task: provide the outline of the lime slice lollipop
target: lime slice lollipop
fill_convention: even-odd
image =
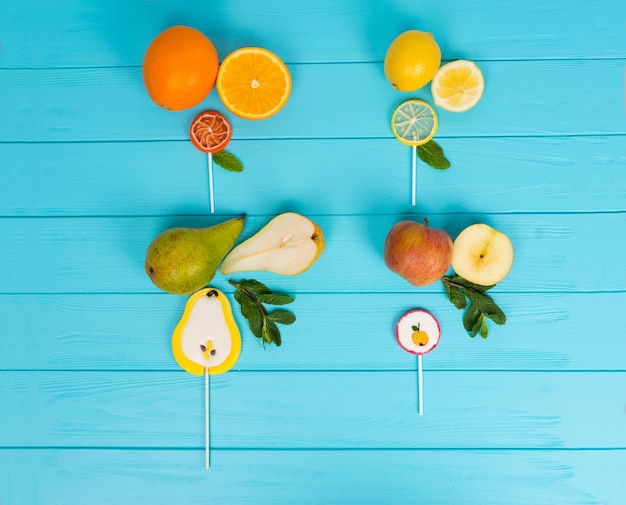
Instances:
[[[422,145],[429,141],[436,133],[438,126],[438,118],[433,108],[425,102],[420,100],[408,100],[397,107],[392,116],[391,125],[393,133],[398,140],[405,145],[414,146]]]
[[[417,147],[426,143],[435,135],[438,127],[438,118],[433,108],[425,102],[420,100],[409,100],[399,105],[392,114],[391,123],[392,132],[397,139],[402,143],[412,147],[412,195],[411,202],[414,207],[416,204],[417,152]]]

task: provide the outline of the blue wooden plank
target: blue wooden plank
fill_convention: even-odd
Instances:
[[[468,6],[453,0],[425,0],[417,4],[409,0],[396,0],[392,4],[354,0],[337,3],[332,0],[286,4],[279,0],[270,0],[260,3],[244,0],[204,3],[188,1],[136,2],[129,3],[119,0],[100,3],[72,0],[56,5],[41,1],[0,2],[0,31],[3,35],[3,52],[0,65],[10,67],[127,66],[141,64],[143,53],[150,40],[160,31],[173,24],[187,24],[199,28],[213,40],[222,58],[240,46],[259,45],[274,50],[289,62],[352,61],[382,61],[387,47],[396,35],[407,29],[419,29],[434,32],[445,58],[504,59],[624,57],[626,44],[622,21],[626,13],[623,3],[612,0],[596,0],[592,8],[584,1],[554,2],[547,6],[539,3],[521,3],[511,0]]]
[[[44,141],[187,140],[190,122],[199,110],[210,108],[224,110],[215,90],[199,107],[177,113],[161,109],[151,102],[143,86],[140,68],[0,70],[0,82],[6,82],[6,91],[0,95],[0,106],[4,119],[0,124],[0,140],[5,141]],[[626,118],[623,112],[623,60],[564,61],[496,61],[481,63],[486,81],[485,95],[477,106],[463,115],[439,110],[438,138],[465,136],[530,136],[586,134],[626,134]],[[277,115],[260,122],[232,118],[234,139],[301,138],[392,138],[389,121],[395,106],[409,98],[431,99],[428,87],[416,93],[405,93],[393,90],[384,76],[382,63],[357,64],[290,64],[294,85],[289,101]],[[581,107],[585,112],[583,121],[580,115]],[[541,86],[528,86],[530,81]]]
[[[208,192],[207,158],[185,141],[172,142],[48,143],[0,144],[0,215],[12,216],[59,215],[154,215],[207,213],[209,199]],[[450,212],[474,209],[483,212],[543,212],[626,211],[626,167],[625,136],[603,137],[507,138],[449,138],[440,140],[453,167],[446,171],[437,171],[419,163],[417,198],[421,212]],[[302,211],[332,214],[404,213],[410,200],[410,150],[393,139],[337,139],[333,140],[252,141],[234,140],[228,149],[244,161],[247,170],[241,175],[217,169],[214,176],[216,205],[220,212],[236,213],[244,209],[251,214],[279,212],[286,202],[297,202]]]
[[[192,505],[209,503],[216,504],[270,503],[280,505],[333,503],[394,504],[436,503],[443,505],[526,505],[530,503],[558,505],[622,505],[626,490],[621,470],[626,466],[626,451],[410,451],[212,451],[213,466],[207,473],[204,469],[202,451],[20,450],[0,450],[0,499],[4,505],[83,505],[88,498],[90,505],[149,503],[159,505],[183,502]]]
[[[504,327],[491,326],[491,334],[487,341],[469,339],[461,326],[461,313],[450,304],[443,293],[419,294],[396,294],[301,294],[289,308],[297,315],[297,323],[283,330],[283,346],[264,348],[252,334],[230,295],[243,339],[243,346],[236,370],[311,370],[415,370],[415,357],[401,350],[395,341],[394,324],[403,312],[417,306],[426,308],[436,315],[442,328],[442,339],[436,350],[428,355],[424,363],[425,370],[534,370],[625,371],[626,339],[626,322],[619,312],[606,307],[626,307],[626,293],[582,294],[578,295],[498,293],[493,296],[507,313],[508,321]],[[178,367],[171,354],[170,336],[182,312],[185,299],[168,295],[33,295],[0,295],[0,370],[113,370],[176,371]],[[600,345],[588,345],[591,335],[602,335]]]
[[[434,448],[520,448],[589,449],[626,447],[623,392],[626,387],[626,372],[428,372],[424,373],[425,415],[417,415],[417,372],[231,372],[211,378],[210,401],[211,445],[216,448],[331,449]],[[204,448],[204,380],[183,372],[1,372],[3,415],[0,419],[0,447]]]
[[[167,217],[35,218],[0,218],[0,236],[5,237],[0,265],[0,289],[2,293],[90,293],[158,293],[144,272],[145,251],[152,239],[165,229],[176,226],[210,226],[233,216],[200,217],[196,216]],[[623,213],[601,214],[451,214],[429,215],[431,226],[446,230],[453,239],[468,225],[480,222],[489,224],[510,236],[516,251],[516,259],[509,275],[493,292],[623,291],[626,266],[619,255],[606,253],[615,250],[616,237],[626,236],[626,219]],[[278,276],[272,273],[256,272],[229,276],[235,279],[255,277],[276,289],[294,293],[314,292],[345,293],[372,292],[441,293],[442,287],[439,283],[419,289],[389,271],[383,262],[383,246],[388,230],[404,217],[421,221],[424,214],[396,215],[341,216],[306,214],[321,226],[326,239],[326,250],[312,268],[298,276]],[[247,220],[241,240],[257,232],[272,216],[251,216]],[[228,278],[218,273],[212,281],[215,287],[227,289]],[[300,211],[296,202],[282,210]]]

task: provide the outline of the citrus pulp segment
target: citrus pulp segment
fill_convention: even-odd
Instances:
[[[234,114],[245,119],[258,120],[267,118],[275,114],[284,106],[288,99],[291,91],[292,85],[291,75],[283,61],[273,53],[263,48],[247,47],[236,50],[226,57],[220,66],[216,82],[218,93],[225,107]]]
[[[232,129],[230,124],[226,117],[217,111],[205,111],[196,116],[192,122],[190,128],[190,138],[193,145],[202,152],[209,153],[214,153],[223,150],[230,141],[232,134]]]
[[[420,100],[408,100],[397,107],[392,116],[391,124],[393,133],[400,142],[410,146],[417,146],[422,145],[429,141],[436,133],[438,125],[438,118],[433,108],[428,104]]]
[[[475,106],[481,98],[484,90],[484,78],[482,72],[476,64],[467,60],[457,60],[446,64],[441,67],[433,79],[431,86],[432,95],[436,105],[446,110],[453,112],[464,112]]]

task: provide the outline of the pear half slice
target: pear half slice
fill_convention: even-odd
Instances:
[[[223,274],[246,271],[267,271],[282,275],[295,275],[303,272],[312,266],[324,250],[325,243],[321,228],[315,223],[306,217],[292,212],[286,212],[275,217],[254,235],[234,248],[223,261],[220,269]]]

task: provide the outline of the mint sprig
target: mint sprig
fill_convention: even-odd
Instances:
[[[280,347],[282,340],[281,334],[277,324],[290,325],[297,319],[293,313],[283,309],[269,311],[264,304],[271,305],[286,305],[293,302],[294,298],[288,295],[279,293],[274,293],[260,281],[243,279],[237,283],[232,280],[227,281],[236,288],[234,299],[240,304],[241,314],[247,319],[251,332],[258,338],[262,339],[263,345],[273,343]]]
[[[234,172],[242,172],[244,169],[243,163],[234,155],[232,153],[222,150],[212,154],[214,163],[219,166],[229,171]]]
[[[472,283],[457,275],[451,276],[446,276],[442,278],[446,293],[451,303],[453,303],[457,309],[466,310],[463,316],[463,325],[465,329],[471,337],[475,337],[479,332],[482,338],[488,338],[488,328],[486,319],[488,318],[498,325],[502,325],[506,323],[506,317],[504,313],[486,292],[495,286],[484,286]]]
[[[417,153],[420,159],[427,164],[435,169],[442,170],[448,169],[451,165],[449,161],[447,160],[441,147],[438,143],[431,139],[426,143],[417,147]]]

